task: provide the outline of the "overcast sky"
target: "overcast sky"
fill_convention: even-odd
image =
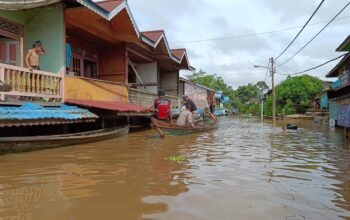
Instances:
[[[222,76],[228,84],[234,87],[245,84],[265,80],[266,71],[262,69],[254,69],[253,64],[267,65],[269,57],[276,56],[282,51],[298,32],[300,28],[274,33],[262,35],[237,38],[236,36],[279,30],[303,25],[317,6],[321,0],[175,0],[128,0],[130,6],[139,28],[142,31],[157,29],[164,29],[172,48],[183,47],[187,48],[191,65],[199,69]],[[350,7],[338,17],[343,19],[336,21],[330,26],[310,45],[284,67],[278,68],[276,72],[285,73],[291,73],[291,70],[300,71],[320,64],[342,54],[335,52],[336,47],[349,35]],[[322,7],[310,23],[316,23],[330,20],[349,0],[326,0]],[[319,31],[326,23],[312,25],[308,27],[288,51],[278,62],[282,62],[299,49]],[[336,64],[336,61],[322,68],[308,73],[321,78]],[[227,38],[222,40],[200,41],[213,38]],[[277,75],[277,81],[283,80],[287,76]]]

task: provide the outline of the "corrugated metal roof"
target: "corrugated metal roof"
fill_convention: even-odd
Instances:
[[[0,106],[0,120],[35,120],[52,119],[73,120],[90,119],[94,119],[98,118],[98,116],[85,109],[82,109],[74,106],[62,105],[59,107],[45,107],[28,102],[19,107]]]
[[[187,79],[180,77],[180,81],[194,85],[200,87],[209,91],[216,92],[214,93],[219,93],[215,90],[210,88],[197,83],[195,83]]]
[[[122,112],[141,112],[145,113],[150,111],[146,108],[142,106],[135,105],[128,103],[115,102],[107,101],[101,101],[87,100],[73,99],[69,99],[65,101],[67,103],[85,107],[95,108],[107,110]]]
[[[93,122],[96,120],[94,119],[90,119],[74,120],[54,119],[37,119],[35,120],[0,120],[0,127],[13,127],[28,126],[32,126],[51,125],[70,124],[82,123]]]

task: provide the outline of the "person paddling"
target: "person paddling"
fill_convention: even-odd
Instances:
[[[165,96],[165,92],[161,90],[158,92],[158,96],[159,98],[154,101],[154,105],[155,113],[154,117],[160,120],[164,120],[170,122],[172,121],[172,114],[171,101],[167,98]]]
[[[177,120],[176,124],[179,126],[186,126],[191,125],[189,126],[195,127],[194,120],[193,122],[193,117],[190,105],[185,105],[185,108],[181,113],[178,119]]]
[[[215,118],[214,114],[211,113],[209,107],[206,107],[204,111],[203,120],[205,123],[210,123],[216,120],[216,116]]]
[[[191,111],[191,112],[195,112],[197,109],[196,105],[195,104],[192,99],[191,99],[186,95],[183,96],[184,106],[187,105],[190,107]]]

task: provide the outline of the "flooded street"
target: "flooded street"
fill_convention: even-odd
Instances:
[[[350,150],[344,146],[341,133],[312,123],[299,124],[302,128],[296,131],[283,132],[279,127],[274,132],[270,124],[261,124],[255,119],[234,119],[222,120],[220,129],[191,136],[175,137],[168,137],[164,140],[159,139],[153,131],[133,133],[126,137],[98,143],[28,153],[0,156],[0,219],[66,220],[115,219],[145,219],[190,220],[195,219],[280,220],[325,220],[350,219]],[[164,159],[172,156],[183,156],[184,160],[172,162]]]

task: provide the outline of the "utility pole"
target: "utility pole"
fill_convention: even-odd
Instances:
[[[276,99],[275,84],[274,79],[275,73],[274,58],[272,58],[274,57],[270,58],[271,68],[271,73],[272,85],[271,83],[272,87],[272,115],[273,125],[275,128],[276,124]]]
[[[263,121],[264,117],[263,119],[264,115],[264,100],[262,96],[261,103],[261,122],[263,122]]]

